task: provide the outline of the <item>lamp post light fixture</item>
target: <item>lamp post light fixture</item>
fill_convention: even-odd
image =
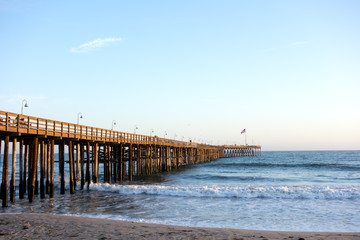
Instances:
[[[116,125],[116,121],[114,119],[112,122],[112,126],[111,130],[113,131],[114,125]]]
[[[79,125],[80,119],[84,118],[83,117],[81,112],[78,113],[77,121],[77,125]]]
[[[135,126],[134,130],[134,134],[136,134],[136,130],[138,129],[138,126]]]
[[[21,113],[22,116],[23,114],[23,109],[24,107],[28,107],[27,100],[24,99],[22,102]]]
[[[167,132],[165,130],[164,137],[164,139],[167,135]]]

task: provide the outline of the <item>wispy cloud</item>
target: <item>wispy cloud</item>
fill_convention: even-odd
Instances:
[[[94,40],[80,45],[77,47],[71,48],[70,51],[74,53],[84,53],[89,52],[96,48],[100,48],[112,43],[124,40],[122,39],[124,38],[101,38]]]
[[[268,48],[263,51],[267,52],[274,52],[279,50],[297,46],[309,44],[309,42],[307,41],[297,41],[284,45],[281,46]]]
[[[310,43],[307,41],[297,41],[295,42],[294,42],[290,44],[291,46],[304,45]]]

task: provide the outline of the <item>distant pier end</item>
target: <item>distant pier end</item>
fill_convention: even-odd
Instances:
[[[261,146],[259,145],[225,145],[224,148],[224,157],[232,157],[251,156],[261,156]]]

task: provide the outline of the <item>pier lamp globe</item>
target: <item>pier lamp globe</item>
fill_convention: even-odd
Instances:
[[[84,118],[83,117],[81,112],[79,112],[78,115],[77,121],[77,125],[79,125],[80,119]]]
[[[23,109],[24,107],[28,107],[27,100],[24,99],[22,102],[21,115],[23,115]]]
[[[115,124],[116,126],[116,121],[114,119],[112,122],[112,126],[111,130],[113,130],[114,126]]]

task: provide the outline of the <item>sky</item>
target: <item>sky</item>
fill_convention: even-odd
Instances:
[[[27,101],[28,107],[24,109],[24,114],[53,120],[76,123],[80,112],[83,116],[79,124],[101,128],[110,129],[116,120],[115,130],[187,141],[192,141],[217,145],[228,144],[245,144],[245,135],[240,132],[246,128],[246,144],[260,144],[263,150],[360,150],[360,1],[343,0],[245,1],[180,0],[168,1],[111,1],[80,1],[0,0],[0,110],[20,113],[23,99]]]

